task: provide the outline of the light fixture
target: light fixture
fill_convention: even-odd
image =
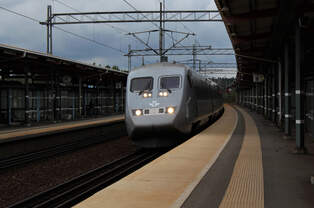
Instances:
[[[141,116],[142,114],[142,110],[139,110],[139,109],[135,111],[135,115],[137,116]]]
[[[174,107],[168,107],[167,110],[168,115],[169,114],[173,114],[175,110]]]

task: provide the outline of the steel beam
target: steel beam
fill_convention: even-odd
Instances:
[[[207,48],[195,46],[194,49],[192,45],[192,47],[176,48],[172,48],[167,50],[167,56],[181,56],[192,55],[194,50],[197,55],[206,55],[204,56],[213,55],[235,55],[235,54],[232,48],[219,48],[205,47]],[[147,49],[137,50],[129,50],[128,53],[123,56],[156,56],[158,55],[154,52],[159,50],[158,49],[148,48]]]
[[[262,33],[258,34],[260,33],[244,36],[239,36],[235,35],[234,37],[231,37],[233,41],[237,42],[236,43],[249,41],[256,40],[264,39],[268,38],[273,34],[269,32],[266,33]]]
[[[245,13],[234,15],[229,15],[225,16],[225,21],[228,23],[234,24],[236,22],[241,21],[245,21],[253,19],[263,18],[277,16],[279,12],[279,9],[277,8],[273,8],[275,9],[271,9],[257,10],[251,11],[247,13]]]
[[[165,17],[163,22],[223,22],[219,14],[219,10],[174,10],[172,11],[122,11],[108,12],[104,12],[66,13],[58,13],[52,14],[51,19],[52,25],[71,24],[84,24],[107,23],[128,23],[149,22],[153,22],[160,23],[160,15]],[[40,22],[40,24],[46,25],[50,23],[46,22]]]

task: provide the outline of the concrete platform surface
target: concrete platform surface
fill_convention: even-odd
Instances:
[[[147,165],[105,189],[97,193],[88,199],[74,207],[116,207],[146,207],[180,207],[204,175],[213,164],[229,140],[237,124],[237,113],[231,106],[225,106],[225,113],[218,121],[202,132],[186,142]]]
[[[276,208],[280,207],[291,208],[299,207],[306,208],[314,207],[314,186],[309,182],[314,173],[314,141],[307,141],[308,155],[293,154],[296,141],[283,139],[283,133],[269,121],[265,120],[263,116],[249,111],[238,106],[234,107],[225,105],[225,113],[218,121],[202,132],[176,148],[130,175],[94,195],[74,207],[134,207],[138,208],[145,207],[180,207],[185,208],[226,207],[251,208],[259,207]]]
[[[86,128],[97,125],[102,125],[108,123],[118,122],[124,120],[124,115],[116,115],[112,116],[109,116],[101,118],[85,120],[68,122],[62,123],[52,124],[40,126],[32,127],[26,127],[14,129],[0,131],[0,142],[4,142],[6,140],[15,138],[25,138],[38,136],[40,135],[53,133],[57,132],[74,130],[75,129]]]

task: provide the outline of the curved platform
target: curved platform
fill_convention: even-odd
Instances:
[[[63,132],[72,131],[80,129],[88,128],[100,125],[104,125],[124,121],[124,115],[116,115],[112,116],[109,116],[96,119],[76,121],[70,122],[60,123],[41,126],[33,127],[17,128],[19,129],[0,131],[0,143],[18,140],[21,139],[32,138],[40,136],[49,135]]]
[[[75,207],[172,207],[170,206],[179,207],[189,195],[218,157],[220,153],[231,137],[235,129],[238,120],[236,111],[231,106],[225,106],[225,113],[221,118],[207,129],[181,145],[132,174],[96,194]]]
[[[241,108],[225,105],[225,113],[219,120],[202,132],[149,164],[99,192],[74,207],[87,207],[91,208],[108,207],[181,207],[185,208],[198,207],[255,207],[313,207],[314,203],[312,197],[314,190],[309,183],[309,174],[314,171],[314,167],[309,165],[314,163],[314,157],[300,158],[288,152],[286,141],[279,139],[280,132],[273,127],[266,126],[261,116],[247,112]]]

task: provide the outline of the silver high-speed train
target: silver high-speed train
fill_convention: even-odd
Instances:
[[[161,63],[156,64],[146,65],[138,68],[129,73],[127,81],[126,98],[125,120],[129,137],[131,138],[136,145],[148,148],[163,147],[171,146],[182,142],[186,135],[190,134],[192,129],[205,123],[210,119],[223,111],[223,103],[222,96],[217,85],[213,82],[200,76],[197,72],[192,71],[189,67],[181,64]]]

